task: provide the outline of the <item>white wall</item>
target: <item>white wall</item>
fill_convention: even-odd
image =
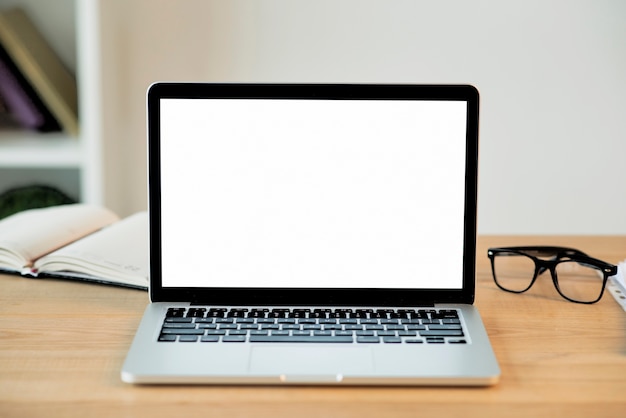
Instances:
[[[122,148],[109,151],[118,154],[119,176],[109,184],[111,206],[126,214],[145,207],[145,89],[154,80],[289,82],[356,82],[471,83],[478,87],[482,95],[479,207],[479,232],[485,234],[626,234],[626,3],[622,0],[516,0],[512,1],[330,0],[303,1],[289,0],[234,1],[102,0],[104,118],[105,136],[127,137]]]

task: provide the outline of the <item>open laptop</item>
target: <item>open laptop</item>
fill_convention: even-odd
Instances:
[[[497,382],[500,370],[474,302],[479,93],[472,86],[280,84],[227,84],[155,83],[148,90],[149,194],[151,271],[149,303],[120,374],[129,383],[421,385],[488,385]]]

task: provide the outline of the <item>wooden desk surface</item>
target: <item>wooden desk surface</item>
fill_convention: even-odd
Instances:
[[[626,416],[626,314],[607,291],[599,303],[589,306],[567,302],[558,296],[550,280],[541,280],[528,294],[516,295],[498,290],[492,280],[486,255],[487,246],[537,244],[569,245],[610,262],[626,259],[626,237],[479,237],[476,304],[481,312],[502,370],[501,383],[489,388],[242,387],[136,387],[120,382],[120,369],[147,301],[147,294],[141,291],[66,281],[44,280],[36,281],[8,275],[0,275],[0,417],[44,416],[49,417],[179,417],[208,416],[230,417],[413,417],[439,411],[445,417],[497,416],[502,417]]]

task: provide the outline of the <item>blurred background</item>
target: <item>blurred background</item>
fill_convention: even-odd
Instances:
[[[622,0],[460,0],[438,1],[406,0],[303,0],[224,1],[196,0],[0,0],[0,11],[17,5],[24,9],[66,67],[76,76],[79,132],[34,133],[10,126],[0,127],[0,192],[34,184],[52,186],[73,199],[105,205],[124,217],[146,208],[146,164],[145,91],[153,81],[277,82],[471,83],[481,91],[480,161],[478,229],[481,234],[626,234],[626,3]]]

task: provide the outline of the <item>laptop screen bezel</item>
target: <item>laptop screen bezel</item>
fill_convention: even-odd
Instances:
[[[154,83],[147,91],[148,174],[148,196],[150,231],[150,299],[154,302],[189,302],[197,304],[235,305],[370,306],[425,306],[440,303],[473,303],[475,294],[476,212],[477,201],[479,93],[472,85],[345,84],[307,84],[187,83]],[[397,100],[430,100],[465,101],[467,106],[464,228],[463,243],[464,247],[462,289],[390,289],[374,288],[370,289],[280,288],[228,288],[166,287],[162,285],[161,254],[160,113],[161,99],[167,98],[188,99],[260,99],[361,100],[374,99]],[[441,272],[445,272],[446,266],[441,266]]]

